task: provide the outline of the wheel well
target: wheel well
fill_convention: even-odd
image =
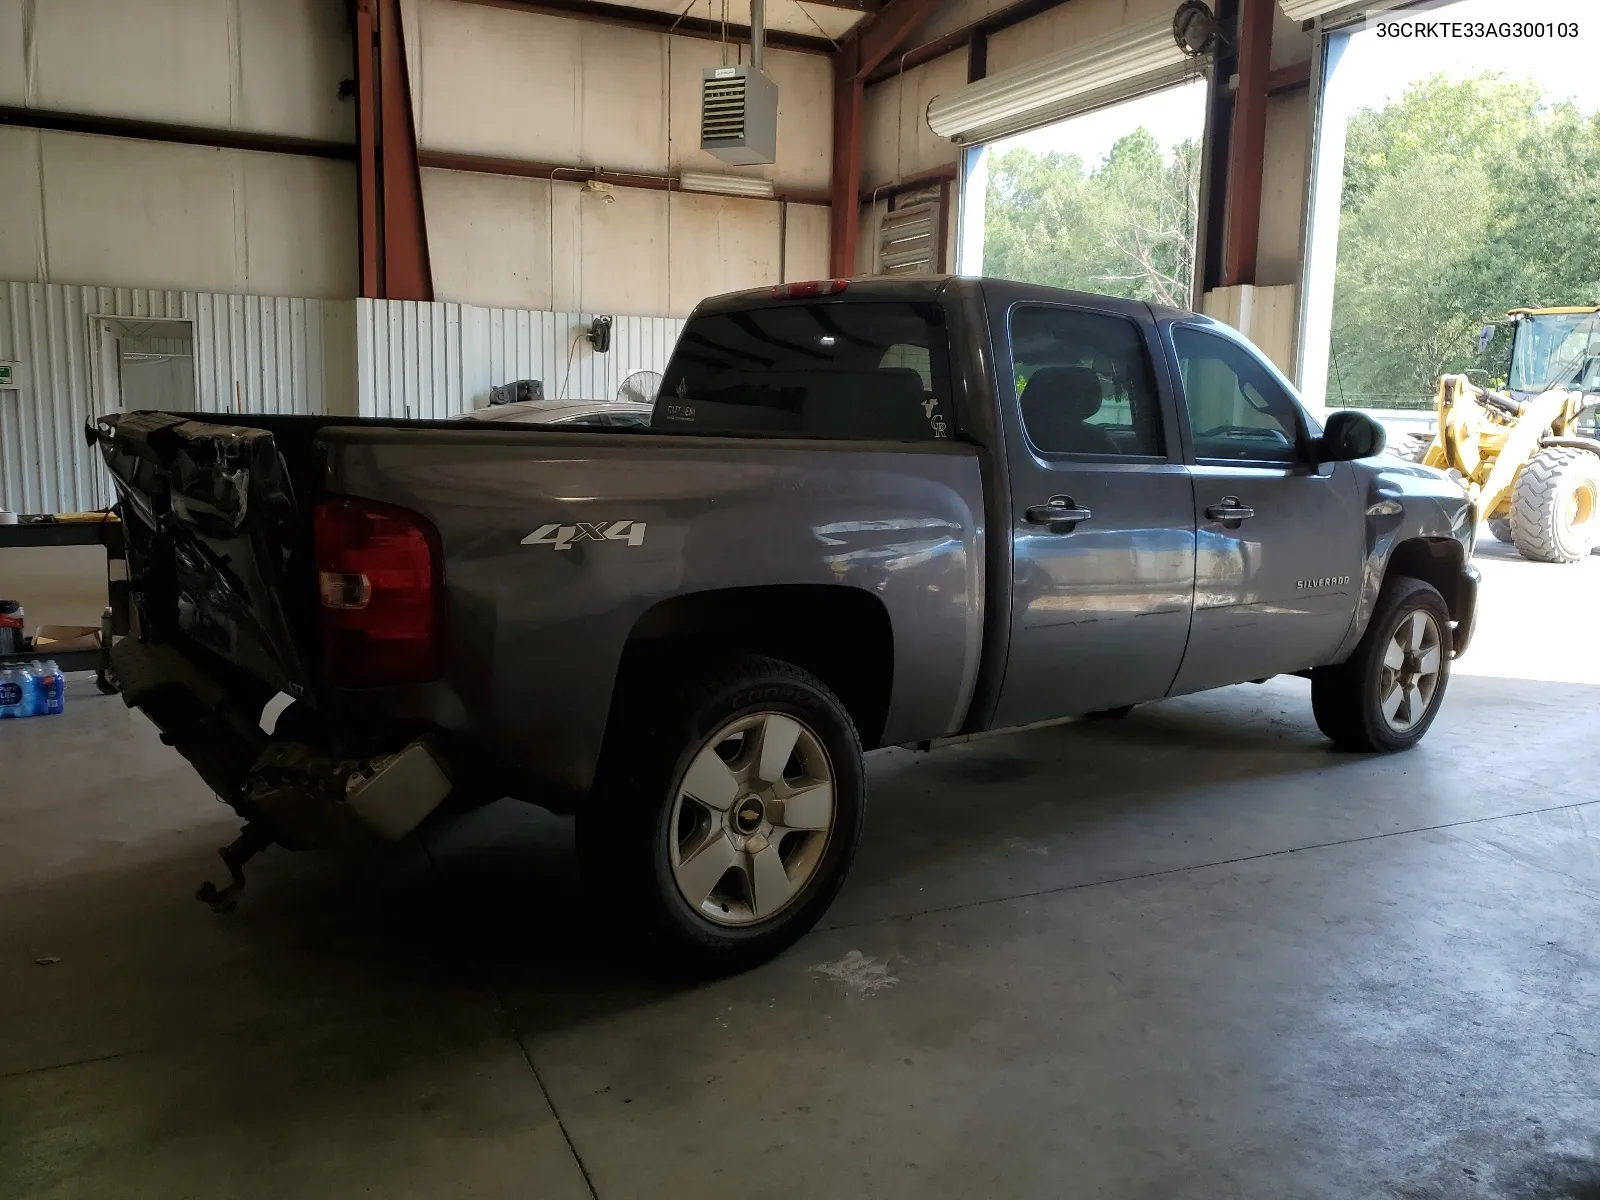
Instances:
[[[1389,558],[1386,577],[1401,575],[1419,579],[1432,585],[1443,597],[1452,620],[1461,620],[1462,606],[1459,591],[1464,565],[1464,549],[1458,541],[1445,538],[1414,538],[1398,544]]]
[[[817,676],[841,699],[856,726],[864,749],[877,747],[885,726],[893,680],[893,630],[883,603],[871,593],[844,585],[780,585],[713,590],[674,597],[649,608],[633,626],[624,653],[623,670],[650,656],[759,654],[787,661]]]

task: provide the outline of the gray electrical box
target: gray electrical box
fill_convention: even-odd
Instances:
[[[702,89],[702,148],[727,163],[741,165],[773,164],[776,160],[778,90],[776,85],[751,65],[704,69]]]

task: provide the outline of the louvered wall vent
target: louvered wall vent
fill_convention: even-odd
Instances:
[[[938,253],[939,208],[937,199],[886,213],[880,224],[876,273],[882,275],[909,275],[933,273],[937,271]]]

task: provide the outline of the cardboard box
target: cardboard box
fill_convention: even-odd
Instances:
[[[52,651],[61,653],[96,650],[100,648],[100,629],[96,626],[40,626],[34,637],[34,650],[39,651]]]

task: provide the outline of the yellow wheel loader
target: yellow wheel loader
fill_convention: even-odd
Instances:
[[[1600,546],[1600,381],[1600,307],[1517,309],[1508,314],[1514,334],[1505,391],[1479,386],[1463,375],[1442,376],[1436,398],[1437,431],[1419,461],[1458,476],[1497,539],[1511,542],[1525,559],[1543,562],[1576,562]],[[1482,346],[1492,336],[1493,326],[1484,327]]]

